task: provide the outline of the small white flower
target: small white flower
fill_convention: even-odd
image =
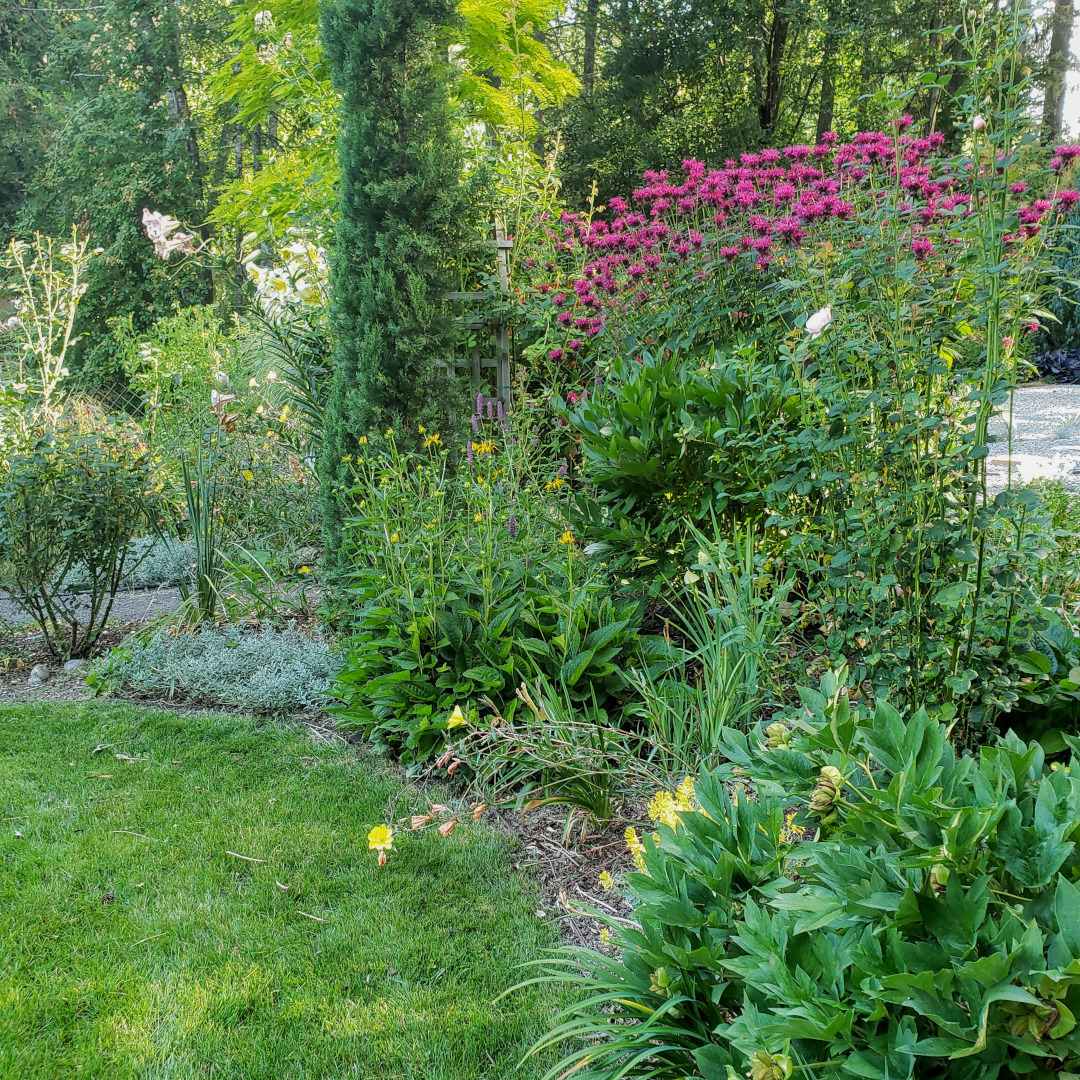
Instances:
[[[827,305],[814,313],[806,320],[805,328],[811,338],[815,338],[819,336],[832,321],[831,305]]]
[[[974,117],[972,121],[972,129],[977,132],[985,129],[987,125],[986,119],[980,114]]]
[[[214,373],[214,379],[220,386],[227,387],[230,383],[230,377],[223,371],[219,370]]]
[[[270,30],[274,24],[273,13],[268,9],[257,11],[254,17],[254,27],[256,31],[263,32]]]

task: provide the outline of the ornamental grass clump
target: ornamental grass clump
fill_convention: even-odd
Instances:
[[[801,690],[802,708],[785,718],[790,738],[778,742],[774,721],[747,734],[730,731],[723,746],[732,764],[702,775],[676,814],[657,813],[657,835],[631,838],[641,872],[626,876],[636,923],[605,918],[615,953],[569,948],[558,962],[542,962],[542,978],[568,983],[580,994],[542,1045],[565,1044],[568,1056],[548,1075],[608,1080],[620,1077],[721,1080],[750,1075],[990,1080],[1021,1075],[1049,1079],[1080,1069],[1080,856],[1080,740],[1068,736],[1069,761],[1048,763],[1040,747],[1009,734],[972,756],[957,754],[948,725],[921,709],[906,718],[882,699],[865,711],[849,702],[842,672],[826,674],[818,691]]]

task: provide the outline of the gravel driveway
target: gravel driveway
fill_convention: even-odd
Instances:
[[[1080,385],[1035,385],[1020,386],[1015,393],[1012,415],[1012,451],[1010,456],[1008,445],[1009,411],[1008,405],[993,419],[990,430],[994,441],[988,460],[988,473],[991,489],[997,491],[1005,488],[1011,467],[1013,481],[1026,483],[1039,478],[1057,478],[1073,490],[1080,491]]]
[[[162,587],[157,589],[122,590],[117,593],[110,615],[111,619],[124,623],[144,622],[175,611],[180,605],[182,599],[179,590],[175,588]],[[7,594],[0,593],[0,625],[14,628],[28,626],[34,621],[17,607]]]

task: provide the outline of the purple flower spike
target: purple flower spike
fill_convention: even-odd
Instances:
[[[493,404],[491,400],[488,400],[486,404],[487,418],[490,420],[493,416]]]
[[[478,393],[476,400],[476,415],[481,416],[483,412],[483,408],[484,398],[482,393]]]
[[[474,460],[474,455],[473,446],[471,440],[467,442],[467,452],[466,450],[468,464],[472,467]]]
[[[508,520],[508,531],[511,538],[516,538],[518,534],[518,523],[515,515],[511,513]]]
[[[504,416],[504,412],[502,399],[501,398],[497,400],[496,405],[497,419],[501,422]]]
[[[479,433],[480,427],[480,419],[478,415],[474,415],[472,418],[472,429],[474,433]]]
[[[602,385],[602,375],[600,366],[598,364],[595,371],[594,381],[594,385],[598,387]]]
[[[558,471],[558,476],[565,476],[568,471],[568,467],[565,462],[559,466]]]

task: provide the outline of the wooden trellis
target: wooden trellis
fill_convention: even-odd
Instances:
[[[456,320],[459,327],[466,330],[480,330],[487,329],[491,331],[491,355],[486,355],[479,341],[473,344],[467,356],[452,356],[440,365],[452,375],[468,370],[474,389],[502,401],[505,408],[509,409],[511,375],[509,326],[497,312],[484,313],[480,305],[486,303],[492,306],[497,298],[490,290],[445,293],[443,298],[448,301],[467,301],[477,306]],[[509,292],[509,253],[513,248],[513,241],[507,238],[502,222],[494,222],[494,238],[481,242],[495,248],[499,288],[504,298]]]

